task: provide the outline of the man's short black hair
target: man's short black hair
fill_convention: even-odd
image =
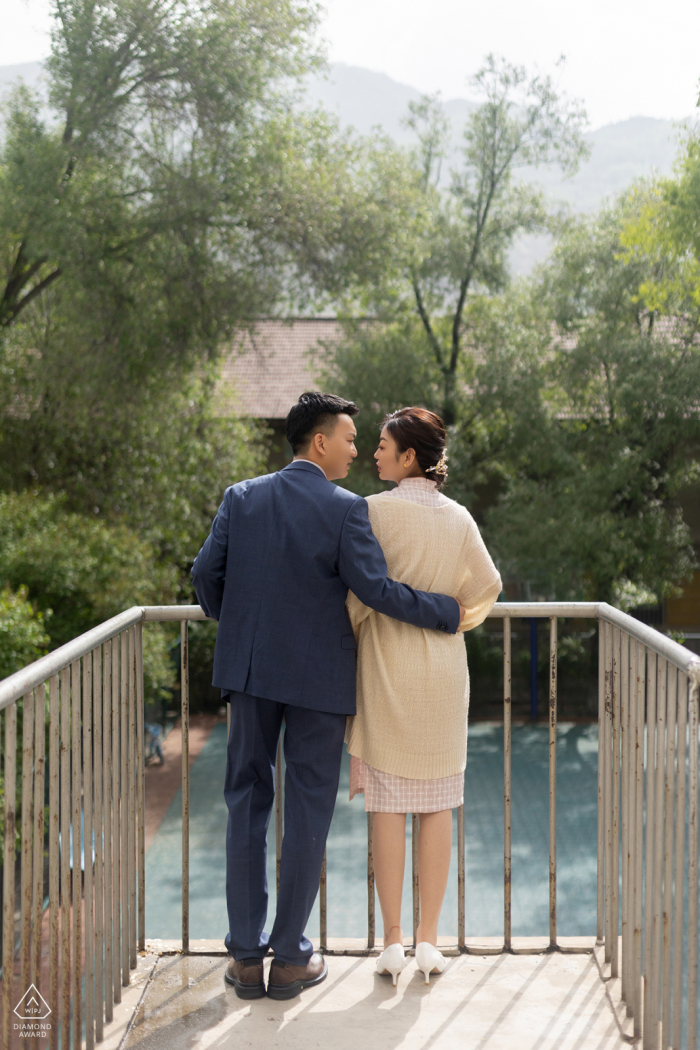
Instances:
[[[337,416],[342,413],[353,417],[358,411],[356,404],[335,395],[312,391],[303,393],[296,404],[291,408],[286,419],[285,431],[294,455],[307,449],[315,433],[322,432],[330,435],[335,426]]]

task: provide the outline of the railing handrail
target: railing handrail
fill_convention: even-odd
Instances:
[[[0,682],[0,710],[19,699],[77,660],[86,655],[97,646],[114,637],[125,629],[143,621],[162,621],[203,620],[208,619],[199,605],[173,605],[169,606],[133,606],[80,635],[11,675]]]
[[[165,622],[208,619],[199,605],[169,605],[165,606],[134,606],[111,618],[0,681],[0,711],[89,652],[96,646],[110,639],[137,622]],[[539,617],[600,618],[624,630],[637,640],[651,648],[689,676],[695,682],[700,682],[700,657],[660,632],[605,602],[496,602],[489,615],[493,617],[534,618]]]
[[[666,659],[683,672],[687,674],[692,681],[700,683],[700,658],[694,653],[654,628],[647,625],[628,614],[604,602],[538,602],[516,603],[496,602],[488,616],[495,617],[532,618],[537,617],[548,618],[552,616],[578,618],[599,618],[619,627],[636,640],[641,642]]]
[[[575,618],[597,618],[599,602],[548,602],[544,601],[526,602],[502,602],[498,601],[491,610],[488,616],[522,618],[540,617],[545,618],[553,616]]]
[[[700,658],[694,653],[654,628],[647,625],[605,602],[601,602],[597,604],[599,618],[604,620],[619,628],[663,657],[684,673],[695,683],[700,683]]]
[[[96,646],[110,639],[143,619],[143,611],[141,607],[134,606],[115,616],[68,642],[4,679],[0,683],[0,710],[19,699],[88,653]]]

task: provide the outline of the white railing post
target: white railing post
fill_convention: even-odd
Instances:
[[[137,827],[138,919],[138,951],[145,950],[145,766],[144,743],[144,690],[142,625],[140,621],[135,627],[135,664],[136,686],[136,731],[137,809],[138,814]]]
[[[643,903],[643,818],[644,796],[644,723],[645,701],[645,676],[646,654],[644,644],[634,641],[636,659],[634,666],[635,726],[633,747],[634,751],[635,800],[634,813],[635,832],[634,837],[635,848],[633,858],[634,880],[633,989],[633,1014],[634,1018],[633,1031],[634,1038],[640,1038],[642,1031],[642,925]]]
[[[556,875],[556,764],[557,732],[557,618],[553,615],[550,619],[549,680],[549,946],[551,951],[557,947],[557,916],[556,912],[557,898]]]
[[[662,1046],[670,1046],[672,1037],[672,969],[673,854],[676,748],[677,670],[669,665],[668,669],[664,807],[663,878],[662,930],[663,943],[662,962]]]
[[[652,889],[652,936],[651,965],[649,986],[651,999],[650,1012],[650,1025],[651,1045],[655,1046],[659,1039],[660,1013],[663,977],[663,893],[664,785],[667,706],[667,661],[661,657],[657,662],[656,747],[656,760],[653,815],[647,812],[652,821],[653,851],[653,869],[651,873]]]
[[[605,826],[605,939],[604,959],[606,963],[610,963],[612,958],[613,927],[612,919],[613,909],[613,872],[612,781],[612,731],[613,709],[612,627],[607,621],[604,628],[605,670],[605,706],[602,732]]]
[[[372,838],[373,828],[373,813],[366,813],[367,825],[367,895],[368,908],[367,919],[368,923],[367,942],[367,951],[375,949],[375,883]]]
[[[699,889],[698,868],[698,792],[699,782],[698,739],[699,717],[698,707],[699,699],[699,685],[696,679],[691,686],[689,709],[689,765],[688,788],[688,949],[687,958],[688,987],[687,1030],[686,1050],[697,1050],[698,998],[698,893]]]
[[[631,897],[630,886],[630,822],[629,815],[631,790],[630,779],[631,766],[630,757],[630,697],[629,693],[630,681],[630,637],[622,632],[620,652],[620,733],[621,755],[621,858],[622,862],[621,883],[621,935],[622,951],[620,971],[621,979],[621,998],[627,1005],[627,1014],[631,1012],[629,989],[630,982],[629,975],[631,920],[629,905]]]
[[[512,738],[511,715],[512,690],[511,673],[511,616],[505,616],[503,621],[504,635],[503,661],[504,665],[504,846],[504,950],[512,951],[512,903],[511,890],[512,876],[511,853],[511,750]]]
[[[104,961],[106,942],[106,934],[104,922],[104,886],[105,882],[104,861],[103,759],[103,734],[102,730],[103,716],[103,672],[101,647],[97,646],[93,651],[93,717],[94,721],[93,742],[93,752],[94,772],[93,779],[94,801],[93,822],[95,838],[95,849],[94,936],[91,947],[95,960],[95,1038],[97,1042],[102,1042],[104,1031],[105,996],[104,991]]]
[[[644,855],[644,954],[643,977],[643,1050],[657,1050],[652,1041],[651,1015],[652,1009],[651,965],[653,946],[653,936],[652,931],[653,909],[654,832],[653,817],[655,810],[655,794],[657,675],[657,654],[648,651],[647,658],[647,716],[646,739],[646,816]]]
[[[72,915],[71,942],[73,965],[72,1007],[73,1029],[73,1045],[77,1048],[81,1043],[83,1013],[82,1004],[82,974],[81,970],[83,921],[82,910],[82,767],[81,728],[81,658],[71,663],[71,756],[72,774],[71,789],[72,793],[71,824],[72,850],[71,856],[72,870]]]
[[[83,679],[82,684],[82,735],[83,753],[82,758],[83,780],[83,824],[84,828],[83,841],[84,870],[85,952],[86,960],[94,942],[93,909],[94,892],[93,845],[92,767],[93,763],[92,749],[93,743],[92,736],[93,714],[92,710],[93,676],[92,652],[83,657],[82,664]],[[86,1050],[93,1050],[95,1039],[94,1017],[95,1011],[95,967],[85,965],[85,1016]]]
[[[9,1048],[12,1030],[12,1013],[14,1006],[14,984],[12,978],[14,967],[15,872],[16,798],[17,708],[15,703],[5,711],[4,728],[4,812],[3,877],[3,987],[2,991],[3,1009],[3,1045]]]
[[[596,904],[596,940],[599,945],[603,944],[605,933],[605,859],[606,825],[605,773],[603,732],[605,723],[606,683],[606,667],[605,648],[606,622],[598,619],[598,747],[597,780],[598,795],[597,804],[597,881]]]
[[[612,845],[611,870],[612,900],[611,915],[611,977],[615,978],[619,976],[619,892],[620,874],[619,870],[620,848],[620,694],[620,649],[621,645],[620,628],[613,626],[612,671]]]
[[[677,733],[677,773],[676,798],[675,855],[674,916],[673,945],[673,1015],[671,1045],[675,1048],[681,1046],[682,1031],[684,900],[685,866],[685,825],[688,705],[690,701],[690,684],[686,675],[681,673],[679,677]]]
[[[59,973],[59,904],[59,863],[60,772],[59,681],[58,675],[54,674],[50,677],[49,691],[49,889],[49,1005],[58,1017],[59,989],[58,979]],[[49,1039],[50,1050],[58,1050],[59,1030],[58,1024],[52,1024]],[[10,708],[5,712],[9,716]]]
[[[181,623],[181,713],[182,741],[182,947],[185,952],[189,950],[189,809],[190,805],[189,790],[190,781],[189,776],[189,671],[188,626],[187,620],[183,619]]]

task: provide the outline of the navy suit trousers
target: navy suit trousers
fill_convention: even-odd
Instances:
[[[278,959],[293,965],[304,965],[314,950],[304,931],[318,891],[323,854],[336,800],[346,719],[344,714],[317,711],[231,691],[226,697],[232,707],[224,794],[229,812],[226,841],[229,932],[224,941],[234,960],[263,957],[271,947]],[[276,753],[283,720],[286,724],[283,744],[286,767],[284,798],[284,832],[276,916],[270,935],[264,932],[268,905],[267,872],[267,831],[274,801]]]

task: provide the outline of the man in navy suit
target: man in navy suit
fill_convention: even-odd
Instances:
[[[191,572],[196,593],[205,614],[219,621],[212,682],[232,705],[224,792],[229,812],[226,843],[229,932],[224,940],[231,957],[225,976],[242,999],[264,996],[263,958],[271,948],[275,956],[269,972],[267,995],[286,1000],[326,978],[327,965],[303,933],[318,890],[322,860],[337,793],[346,716],[355,713],[356,643],[344,605],[349,588],[371,608],[415,626],[456,633],[463,610],[453,597],[422,592],[388,579],[385,558],[370,526],[366,501],[331,482],[346,476],[355,456],[355,404],[332,395],[307,392],[289,412],[285,429],[295,457],[283,470],[230,486]],[[267,914],[266,839],[275,790],[275,759],[283,720],[286,769],[284,827],[276,917],[269,937],[263,930]]]

